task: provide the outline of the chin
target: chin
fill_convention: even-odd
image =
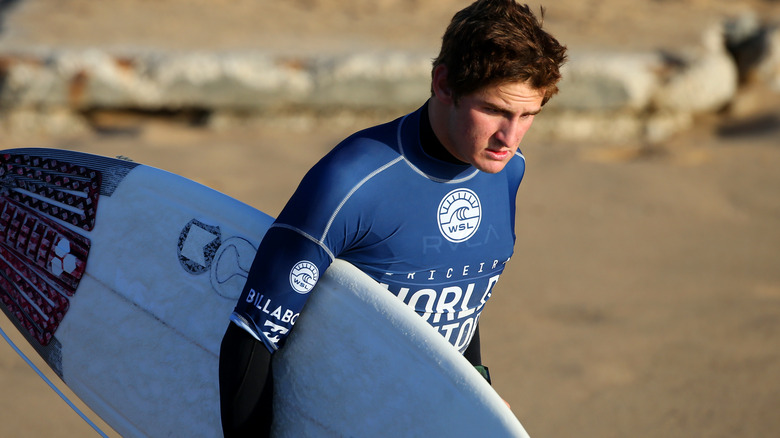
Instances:
[[[478,163],[474,164],[474,167],[483,172],[492,174],[497,173],[504,169],[507,163],[503,162],[490,162],[486,163]]]

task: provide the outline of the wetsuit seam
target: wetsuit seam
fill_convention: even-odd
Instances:
[[[324,247],[324,241],[337,215],[352,196],[370,180],[382,172],[391,167],[403,159],[403,157],[399,157],[374,170],[355,185],[345,196],[336,208],[330,217],[323,232],[322,236],[319,241],[314,240]]]
[[[290,230],[294,232],[311,241],[316,244],[325,251],[329,258],[330,258],[331,262],[335,260],[335,256],[324,243],[325,234],[323,234],[323,238],[319,240],[302,230],[296,227],[290,225],[277,223],[272,225],[269,229],[272,228],[281,228]],[[332,220],[328,223],[332,222]]]

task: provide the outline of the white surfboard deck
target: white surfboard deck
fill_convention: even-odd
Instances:
[[[19,149],[0,152],[0,306],[68,387],[115,430],[125,437],[196,436],[221,436],[218,393],[218,350],[228,320],[260,241],[272,219],[260,211],[185,178],[161,170],[116,159],[52,149]],[[285,347],[275,355],[275,437],[328,436],[454,436],[526,437],[526,431],[502,400],[463,357],[417,315],[358,269],[343,261],[336,261],[320,280]]]

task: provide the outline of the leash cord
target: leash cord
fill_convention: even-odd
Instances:
[[[57,388],[51,380],[47,378],[39,368],[23,353],[0,327],[0,333],[5,340],[16,352],[47,384],[51,388],[89,425],[103,438],[108,438],[108,436],[92,421],[63,393]]]

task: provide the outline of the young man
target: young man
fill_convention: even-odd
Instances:
[[[565,59],[565,48],[546,32],[528,7],[511,0],[480,0],[456,14],[444,35],[441,51],[432,68],[431,98],[418,110],[392,122],[361,131],[343,141],[311,169],[262,242],[223,341],[220,358],[220,380],[223,429],[226,436],[262,435],[270,432],[273,384],[270,367],[271,354],[283,344],[316,281],[335,258],[347,260],[368,274],[421,315],[476,366],[481,367],[478,325],[479,315],[514,248],[515,196],[526,165],[517,147],[546,101],[557,92],[559,69]],[[281,309],[277,313],[262,312],[262,308]]]

